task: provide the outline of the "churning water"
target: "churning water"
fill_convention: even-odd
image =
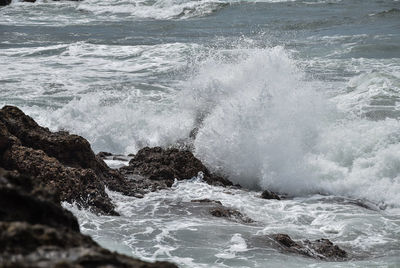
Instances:
[[[133,153],[145,146],[169,146],[187,138],[194,127],[200,128],[194,143],[194,153],[211,169],[252,190],[270,189],[289,195],[290,199],[283,201],[260,200],[256,191],[237,190],[231,192],[196,181],[177,183],[172,190],[149,194],[142,200],[110,193],[123,217],[97,217],[65,203],[80,219],[81,228],[106,247],[148,260],[171,260],[184,267],[301,267],[400,267],[400,90],[400,2],[393,0],[301,0],[297,1],[127,0],[23,3],[14,0],[11,5],[0,9],[0,105],[10,104],[19,106],[41,124],[54,130],[65,129],[88,138],[95,151],[110,151],[116,153]],[[328,238],[354,254],[351,262],[327,263],[284,254],[267,246],[264,235],[279,232],[288,233],[296,239]],[[199,198],[216,199],[239,210],[255,220],[256,224],[244,225],[210,217],[201,205],[189,202]],[[357,202],[368,203],[371,209],[356,206]]]

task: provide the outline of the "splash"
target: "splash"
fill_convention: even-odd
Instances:
[[[195,142],[196,154],[213,170],[229,176],[233,181],[250,188],[266,188],[293,195],[301,195],[321,192],[367,199],[377,203],[383,203],[396,206],[400,205],[400,200],[397,194],[400,189],[400,146],[400,122],[396,119],[373,120],[354,114],[351,106],[341,105],[353,95],[344,94],[331,98],[324,94],[323,84],[305,80],[304,74],[290,54],[281,47],[266,49],[241,50],[240,56],[234,59],[223,57],[212,57],[199,64],[196,74],[188,81],[184,95],[185,108],[192,107],[199,129]]]
[[[207,115],[199,131],[195,144],[197,155],[219,171],[223,173],[228,173],[232,180],[248,187],[265,187],[283,191],[298,192],[313,186],[311,174],[304,160],[304,156],[311,152],[321,129],[325,125],[331,109],[328,101],[308,84],[302,80],[302,73],[288,54],[281,46],[270,49],[260,49],[244,51],[243,58],[235,63],[222,63],[215,59],[210,60],[202,66],[196,78],[190,83],[190,87],[194,92],[193,103],[199,103],[196,108],[201,113]]]

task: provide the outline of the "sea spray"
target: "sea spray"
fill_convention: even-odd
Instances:
[[[228,57],[212,56],[198,64],[196,74],[186,82],[187,90],[183,91],[184,107],[193,109],[192,113],[196,117],[199,130],[194,144],[196,153],[212,170],[228,176],[233,181],[250,188],[271,189],[294,196],[317,193],[333,194],[366,199],[379,204],[387,204],[398,207],[400,200],[397,193],[400,189],[400,157],[399,153],[400,139],[400,122],[396,119],[388,119],[375,121],[353,112],[352,107],[345,109],[339,96],[331,98],[322,93],[325,89],[316,87],[324,84],[305,80],[303,71],[297,67],[297,63],[282,46],[264,49],[240,49],[240,56],[233,60]],[[366,95],[372,92],[366,91]]]
[[[190,87],[196,101],[199,101],[200,111],[208,115],[205,119],[195,142],[196,154],[206,161],[211,168],[222,173],[229,175],[231,179],[247,187],[259,187],[268,188],[293,194],[308,191],[316,185],[313,176],[305,162],[305,156],[312,152],[320,131],[326,124],[333,109],[328,101],[309,84],[303,80],[302,72],[296,67],[296,63],[282,47],[275,48],[244,50],[245,58],[235,63],[226,63],[213,59],[203,65],[196,78],[190,81]]]

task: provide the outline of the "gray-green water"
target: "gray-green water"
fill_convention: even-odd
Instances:
[[[281,202],[258,200],[253,192],[239,191],[233,196],[225,194],[224,190],[195,183],[179,184],[169,193],[152,194],[141,201],[112,194],[123,216],[119,218],[97,217],[71,207],[80,220],[82,229],[110,248],[143,258],[172,260],[185,267],[277,267],[282,266],[339,267],[400,267],[400,120],[400,2],[392,0],[271,1],[185,0],[86,0],[81,2],[39,2],[34,4],[15,1],[9,6],[0,8],[0,105],[10,104],[19,106],[41,124],[54,130],[67,129],[88,138],[96,152],[102,150],[118,153],[133,153],[145,146],[169,146],[188,137],[194,126],[199,127],[194,153],[210,168],[251,189],[266,188],[288,194],[296,199]],[[286,232],[299,239],[325,237],[354,253],[354,260],[340,263],[324,263],[281,253],[264,245],[260,236],[276,232]],[[245,226],[212,218],[197,211],[189,201],[195,197],[220,199],[224,204],[233,206],[257,220],[259,225]],[[338,197],[370,201],[378,210],[368,210],[349,204]]]

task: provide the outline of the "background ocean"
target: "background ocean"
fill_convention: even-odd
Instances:
[[[111,193],[122,217],[97,216],[68,204],[64,204],[79,218],[82,231],[91,235],[105,247],[148,260],[170,260],[187,267],[400,267],[400,0],[235,1],[221,0],[87,0],[80,2],[51,2],[23,3],[14,0],[10,6],[0,8],[0,106],[7,104],[17,105],[39,123],[53,130],[65,129],[87,138],[96,152],[135,153],[144,146],[168,146],[180,143],[187,138],[194,127],[199,129],[194,145],[194,153],[211,169],[250,189],[229,191],[194,180],[175,184],[172,190],[148,194],[142,200]],[[352,261],[329,263],[286,254],[266,245],[265,234],[289,233],[295,239],[327,238],[352,253]],[[217,199],[256,220],[256,224],[246,225],[213,218],[190,200],[200,198]],[[287,194],[290,198],[284,201],[264,200],[257,197],[262,188]]]

